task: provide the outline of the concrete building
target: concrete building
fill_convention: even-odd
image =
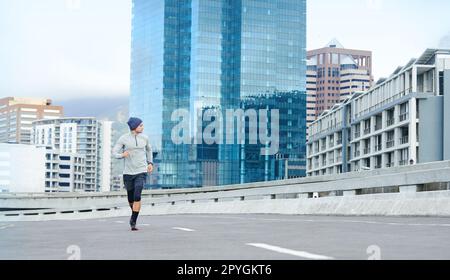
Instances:
[[[80,155],[69,153],[63,153],[46,147],[23,144],[0,143],[0,192],[31,192],[35,193],[46,192],[69,192],[84,190],[84,157]]]
[[[385,168],[450,159],[450,50],[427,49],[418,59],[412,59],[406,66],[397,68],[389,78],[378,81],[376,85],[368,91],[355,94],[349,97],[340,104],[336,104],[328,111],[323,113],[309,128],[309,133],[307,145],[307,176],[313,176],[334,174],[344,172]]]
[[[41,120],[33,122],[33,143],[37,145],[41,145],[49,147],[62,153],[69,153],[85,155],[85,179],[84,190],[89,192],[105,190],[110,182],[111,148],[110,124],[107,122],[102,122],[98,121],[94,118],[85,117],[83,118],[64,118],[52,120]],[[103,152],[106,148],[108,152]]]
[[[47,155],[47,167],[52,168],[48,171],[54,171],[56,168],[56,172],[50,174],[46,169],[46,181],[45,192],[82,192],[85,188],[85,156],[80,154],[66,153],[60,153],[54,150],[48,150]],[[53,163],[53,168],[48,162]],[[49,178],[53,178],[53,181],[50,181]]]
[[[309,126],[323,111],[331,109],[334,105],[339,103],[355,92],[368,90],[373,85],[372,68],[372,54],[370,51],[346,49],[336,40],[334,39],[323,48],[309,51],[307,53],[307,92],[308,96],[307,117],[307,122]]]
[[[0,99],[0,142],[9,142],[26,144],[30,144],[30,135],[33,121],[41,119],[53,119],[63,117],[63,106],[56,106],[52,105],[52,101],[48,99],[19,98],[17,97],[6,97]]]

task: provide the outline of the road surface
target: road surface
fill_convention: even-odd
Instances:
[[[201,215],[140,216],[138,222],[139,232],[130,232],[127,218],[95,219],[90,220],[0,223],[0,259],[57,259],[123,259],[160,260],[347,260],[383,259],[387,260],[408,259],[450,259],[450,218],[371,217],[300,216],[278,215]]]

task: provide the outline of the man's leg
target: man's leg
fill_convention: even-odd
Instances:
[[[127,189],[127,194],[129,205],[131,210],[133,211],[134,197],[134,189],[133,189],[129,191]]]
[[[132,230],[137,230],[136,228],[136,224],[137,220],[141,207],[141,195],[144,185],[146,177],[146,176],[145,172],[144,174],[140,174],[135,178],[134,185],[134,199],[132,217]]]
[[[129,175],[123,175],[123,180],[125,189],[127,190],[127,194],[129,205],[131,210],[133,210],[134,191],[134,183],[131,176]]]

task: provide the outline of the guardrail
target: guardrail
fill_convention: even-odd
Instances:
[[[352,197],[371,197],[371,194],[403,194],[395,198],[401,199],[405,198],[404,194],[426,193],[434,190],[438,193],[445,193],[444,197],[450,197],[450,161],[439,162],[381,169],[327,176],[310,177],[297,179],[217,187],[143,191],[142,200],[144,206],[150,208],[183,206],[184,208],[204,203],[213,203],[216,208],[224,202],[237,202],[258,201],[261,205],[271,201],[297,200],[304,204],[306,200],[319,202],[321,198]],[[0,194],[0,208],[21,209],[32,208],[36,209],[13,211],[0,211],[0,220],[28,217],[50,217],[54,215],[61,217],[65,214],[82,214],[87,217],[93,213],[101,213],[119,211],[126,213],[129,209],[125,192],[114,193],[91,193],[39,194]]]

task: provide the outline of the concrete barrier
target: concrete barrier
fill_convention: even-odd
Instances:
[[[185,189],[144,191],[142,215],[209,213],[223,214],[228,213],[266,213],[312,215],[369,215],[450,216],[450,161],[445,161],[397,168],[319,177],[247,184],[232,186]],[[0,208],[37,208],[28,210],[0,212],[0,221],[24,221],[62,219],[79,219],[128,216],[129,209],[125,192],[118,193],[50,194],[0,194]],[[444,185],[436,191],[428,187],[431,183]],[[394,193],[371,194],[380,190],[389,190]]]

